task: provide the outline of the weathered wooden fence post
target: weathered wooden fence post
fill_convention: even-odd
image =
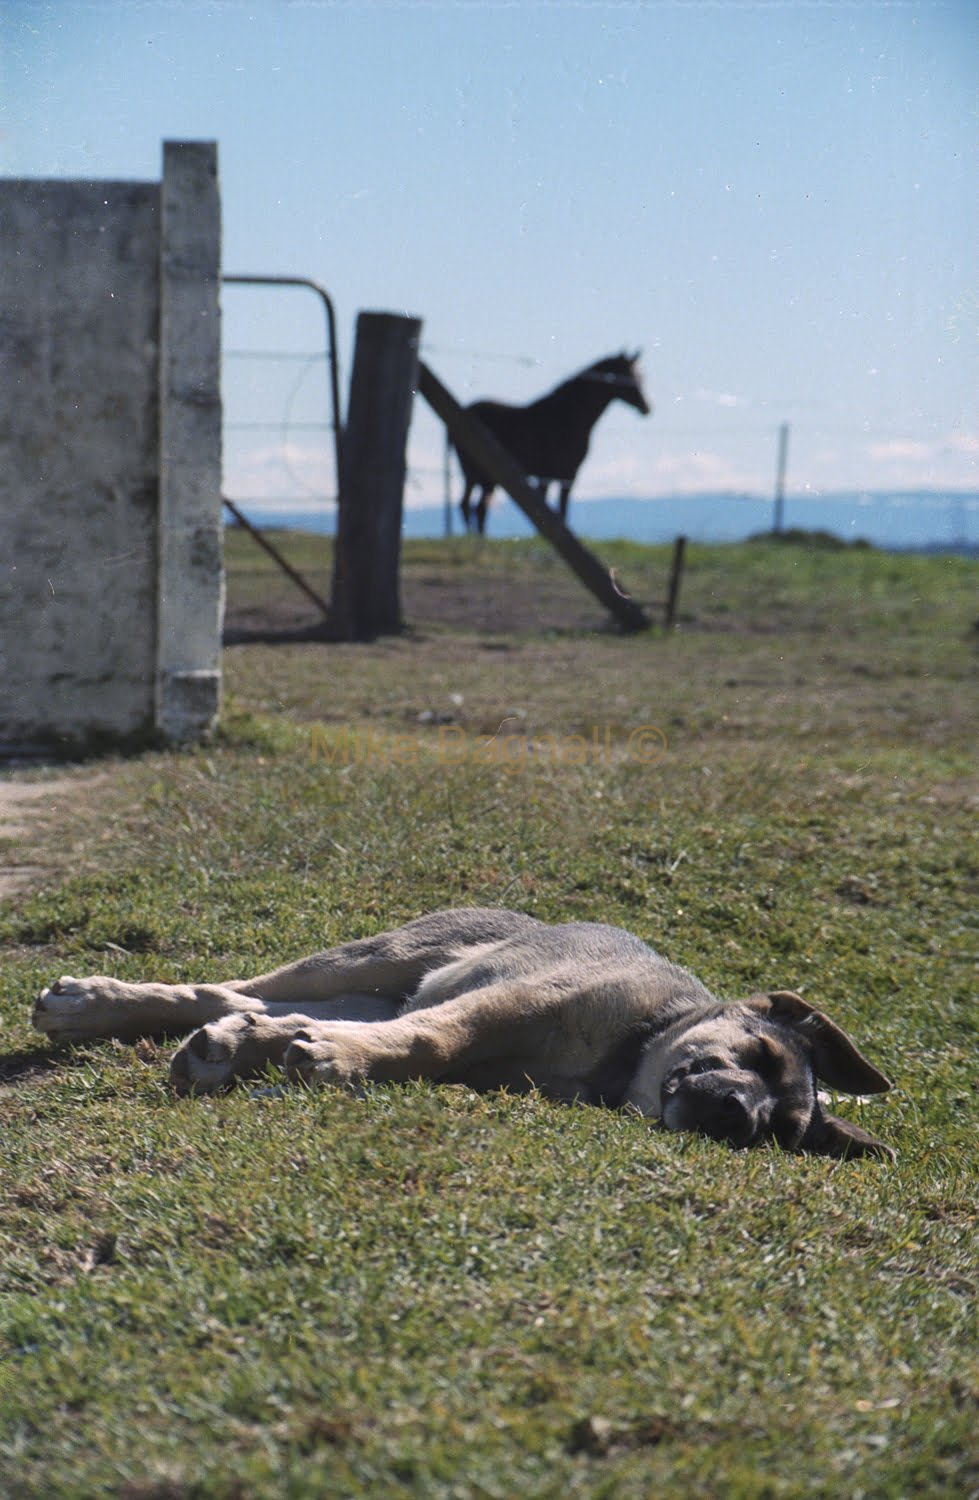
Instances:
[[[353,366],[344,441],[344,470],[337,529],[332,599],[332,624],[339,639],[365,640],[401,631],[399,568],[406,444],[417,377],[421,320],[388,313],[365,312],[358,315]]]

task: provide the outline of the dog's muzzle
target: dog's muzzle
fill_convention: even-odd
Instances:
[[[734,1081],[722,1072],[668,1079],[662,1089],[662,1119],[667,1128],[676,1131],[695,1131],[716,1140],[727,1141],[740,1150],[751,1146],[761,1137],[768,1123],[766,1110],[767,1094],[762,1090]]]

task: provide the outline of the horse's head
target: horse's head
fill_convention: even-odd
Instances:
[[[644,392],[639,365],[641,351],[637,350],[632,354],[624,352],[601,361],[593,368],[596,374],[614,384],[616,398],[632,406],[643,415],[650,415],[653,409]]]

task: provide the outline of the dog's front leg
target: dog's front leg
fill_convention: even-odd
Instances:
[[[33,1026],[58,1041],[75,1041],[112,1037],[126,1040],[184,1032],[226,1015],[263,1011],[262,1001],[243,995],[229,986],[149,983],[128,983],[102,975],[79,979],[65,975],[39,996],[32,1015]]]
[[[210,1093],[222,1088],[235,1078],[250,1076],[260,1072],[269,1064],[281,1064],[288,1047],[298,1033],[303,1033],[309,1022],[300,1014],[272,1017],[262,1013],[246,1013],[225,1016],[197,1030],[181,1044],[171,1060],[170,1073],[172,1085],[178,1094]]]
[[[438,1077],[445,1070],[446,1054],[438,1045],[437,1039],[419,1032],[414,1015],[403,1019],[375,1024],[363,1024],[344,1022],[306,1022],[284,1052],[284,1065],[291,1078],[313,1086],[331,1084],[354,1086],[367,1080],[398,1082],[411,1078]]]
[[[285,1065],[293,1077],[312,1083],[328,1082],[355,1085],[369,1078],[392,1080],[439,1075],[447,1067],[453,1046],[459,1047],[458,1026],[440,1024],[440,1010],[380,1022],[316,1021],[299,1012],[274,1017],[262,1011],[226,1015],[198,1029],[182,1043],[171,1060],[171,1081],[178,1094],[215,1092],[236,1078],[259,1074],[268,1064]]]
[[[362,1024],[338,1021],[306,1022],[284,1054],[284,1065],[291,1076],[312,1085],[328,1083],[355,1085],[365,1080],[396,1082],[425,1078],[464,1081],[471,1069],[492,1067],[503,1058],[534,1051],[542,1025],[541,1016],[521,1007],[510,987],[499,987],[408,1013],[395,1020]]]

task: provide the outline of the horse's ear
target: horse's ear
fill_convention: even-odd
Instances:
[[[630,364],[635,365],[640,360],[642,352],[638,347],[633,354],[626,356]]]

